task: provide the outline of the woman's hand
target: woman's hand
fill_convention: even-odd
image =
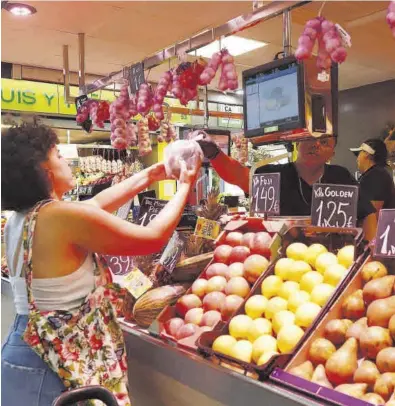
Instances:
[[[151,183],[161,181],[169,179],[166,174],[165,167],[163,162],[159,162],[159,163],[154,164],[148,168],[147,167],[150,184]]]
[[[181,159],[180,158],[179,164],[180,162],[180,175],[179,180],[180,184],[186,184],[189,186],[193,185],[196,180],[197,175],[200,169],[201,166],[200,162],[198,165],[197,163],[192,166],[192,169],[188,169],[185,161]]]

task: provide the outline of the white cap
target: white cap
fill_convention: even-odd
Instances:
[[[355,153],[359,153],[360,151],[364,151],[371,155],[373,155],[375,154],[375,150],[370,146],[365,143],[362,143],[360,147],[356,148],[350,148],[350,152],[351,151]]]

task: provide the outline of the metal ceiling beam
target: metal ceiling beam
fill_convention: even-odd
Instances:
[[[217,39],[231,35],[251,27],[261,22],[275,17],[281,15],[284,11],[293,9],[309,3],[312,1],[272,1],[272,2],[247,14],[237,17],[218,27],[204,31],[201,33],[182,41],[162,50],[151,56],[143,60],[145,70],[159,65],[166,60],[179,55],[183,53],[192,51],[202,47],[212,42]],[[110,85],[115,82],[121,81],[124,77],[124,70],[110,74],[110,75],[97,80],[90,84],[86,85],[86,94],[94,92]]]

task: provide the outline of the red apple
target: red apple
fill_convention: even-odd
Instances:
[[[266,232],[260,232],[256,233],[252,241],[250,248],[252,253],[261,255],[267,258],[270,258],[271,253],[270,251],[270,247],[272,239],[272,237]]]
[[[170,335],[175,337],[177,333],[178,330],[185,324],[183,319],[176,317],[174,318],[172,318],[165,322],[164,327],[165,327],[165,331]]]
[[[249,282],[253,284],[259,277],[262,273],[266,271],[269,265],[269,261],[263,256],[257,254],[253,254],[246,259],[244,263],[244,276]]]
[[[205,326],[213,327],[218,324],[218,322],[222,320],[221,314],[220,312],[215,310],[212,310],[205,313],[204,314],[202,320],[202,325]]]
[[[234,277],[229,280],[227,284],[226,289],[225,291],[227,295],[236,295],[245,298],[248,294],[250,290],[250,287],[247,281],[247,280],[242,277]]]
[[[208,279],[213,277],[214,276],[223,276],[227,275],[228,270],[228,266],[223,263],[213,263],[207,268],[206,272],[206,276]]]
[[[227,296],[221,309],[221,313],[224,320],[226,320],[230,318],[234,313],[242,304],[245,300],[241,297],[233,294],[228,296]]]
[[[175,307],[176,309],[177,314],[181,316],[181,317],[185,317],[185,316],[189,309],[195,308],[202,307],[202,302],[198,296],[194,294],[189,294],[182,296],[177,302]]]
[[[233,247],[241,245],[242,240],[243,238],[243,234],[239,232],[230,232],[226,237],[225,242],[228,244]]]
[[[234,264],[229,265],[228,270],[226,277],[228,280],[236,276],[243,276],[244,274],[244,267],[243,263],[239,262],[232,263]]]
[[[222,307],[225,300],[226,296],[224,293],[220,292],[211,292],[206,295],[203,300],[203,309],[206,311],[212,310],[216,310],[220,311]]]
[[[191,323],[200,326],[202,321],[203,313],[204,313],[202,308],[193,308],[188,311],[185,316],[185,323]]]
[[[178,340],[189,337],[195,334],[199,329],[200,328],[196,325],[191,323],[187,323],[189,324],[186,324],[179,329],[177,333],[176,338]]]
[[[241,245],[245,246],[251,249],[251,244],[253,239],[255,235],[255,233],[250,232],[245,234],[244,233]]]
[[[225,292],[226,284],[227,286],[227,281],[225,277],[216,275],[208,280],[207,289],[207,293],[213,292],[216,291],[221,292]]]
[[[191,289],[192,293],[196,295],[201,298],[203,298],[207,292],[207,287],[208,281],[205,279],[197,279],[192,285]]]
[[[242,262],[242,264],[245,260],[250,254],[250,249],[244,246],[237,246],[233,248],[230,257],[230,261],[231,263],[238,262]]]
[[[229,259],[232,249],[233,248],[229,245],[219,245],[214,251],[214,261],[218,263],[229,263]]]

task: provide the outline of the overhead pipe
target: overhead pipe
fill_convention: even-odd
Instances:
[[[273,1],[268,4],[249,13],[235,18],[222,25],[212,29],[209,29],[193,37],[187,39],[162,50],[151,56],[143,60],[145,70],[159,65],[166,60],[177,56],[181,54],[193,51],[206,45],[220,38],[234,34],[256,25],[261,22],[278,16],[289,10],[311,3],[311,1],[288,1]],[[119,71],[97,80],[90,84],[86,85],[86,95],[106,87],[113,83],[123,79],[123,71]]]
[[[79,46],[78,50],[79,54],[79,93],[80,95],[85,94],[85,34],[83,33],[79,33],[78,36],[78,42]]]
[[[205,86],[204,87],[204,121],[203,128],[208,129],[209,114],[208,97],[208,89],[207,85]]]
[[[66,103],[73,104],[75,99],[70,96],[70,77],[69,62],[69,58],[68,45],[63,45],[63,71],[64,93],[64,98]]]
[[[291,56],[292,52],[291,33],[291,11],[292,10],[288,9],[283,12],[283,45],[284,57],[286,57]]]

